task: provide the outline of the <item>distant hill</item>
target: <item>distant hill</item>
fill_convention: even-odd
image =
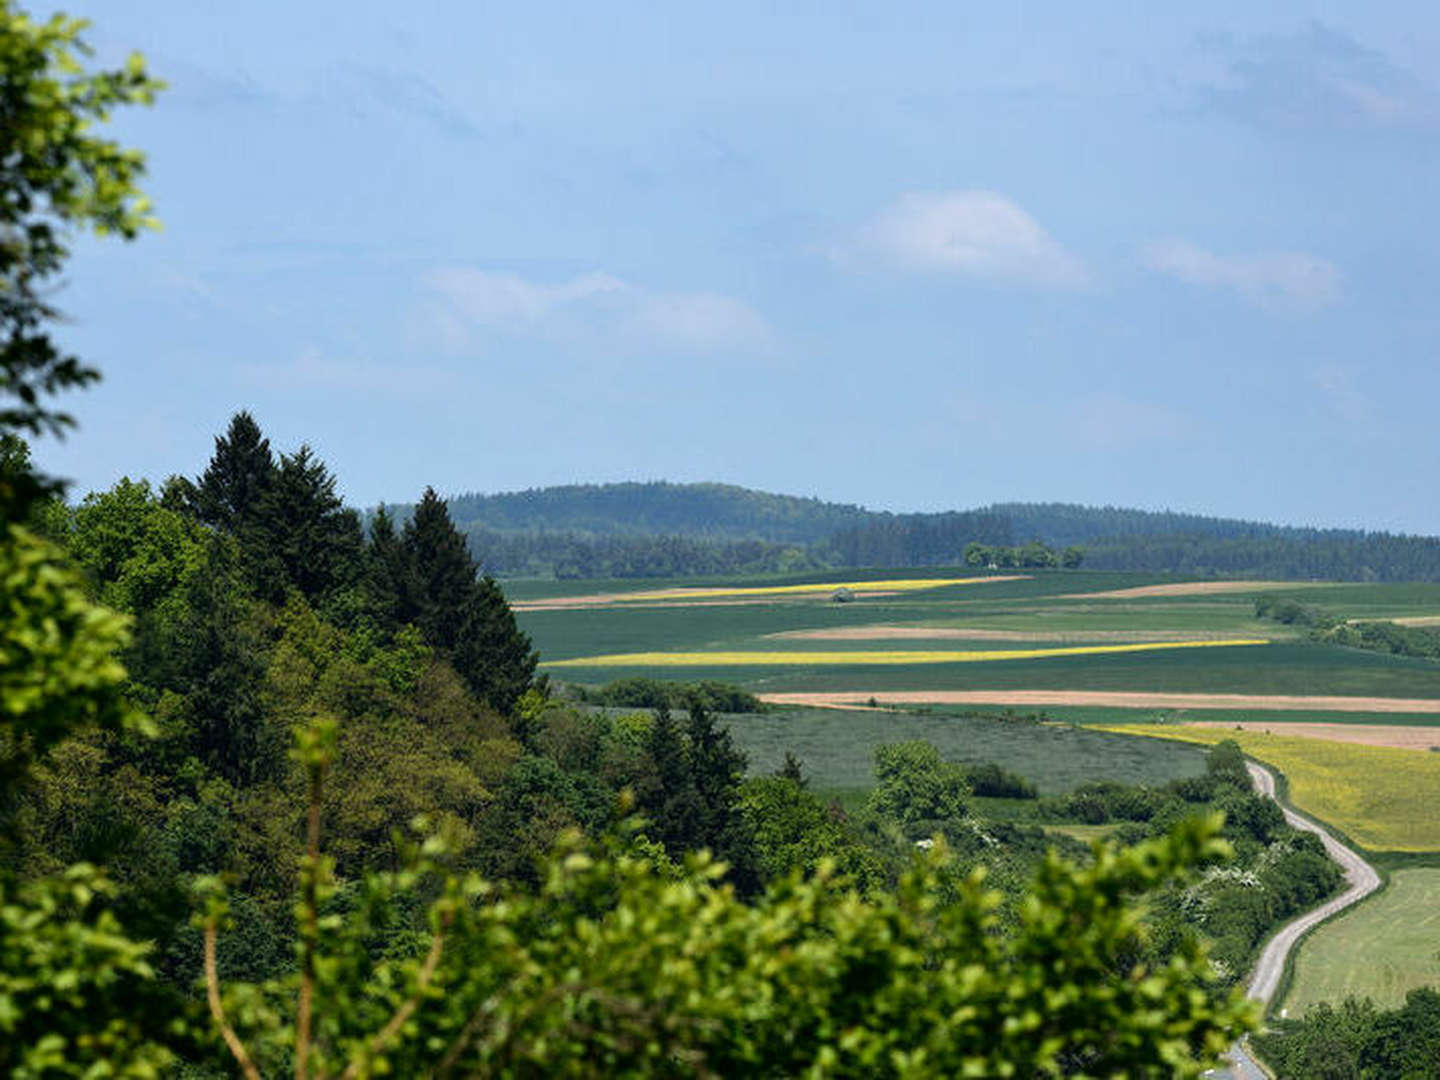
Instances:
[[[1440,539],[1347,529],[1320,529],[1162,511],[1056,503],[1001,503],[970,510],[899,514],[715,483],[682,484],[658,482],[557,486],[503,494],[465,494],[450,499],[450,513],[486,569],[501,576],[660,577],[874,566],[958,565],[969,543],[1007,546],[1037,540],[1054,547],[1082,547],[1087,568],[1210,575],[1359,580],[1440,580]]]
[[[490,495],[464,493],[449,500],[451,516],[460,527],[476,526],[492,532],[568,532],[584,536],[683,536],[695,538],[761,540],[784,543],[811,543],[869,521],[875,514],[858,506],[824,502],[818,499],[767,493],[719,483],[679,484],[659,481],[561,486]]]

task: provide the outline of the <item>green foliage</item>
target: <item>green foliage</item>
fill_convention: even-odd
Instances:
[[[120,690],[125,673],[114,654],[128,642],[128,619],[90,603],[77,577],[65,567],[57,550],[17,526],[9,526],[0,536],[0,791],[8,805],[15,786],[33,759],[78,727],[92,725],[113,729],[143,725],[144,721],[126,705]]]
[[[879,852],[869,846],[837,807],[828,806],[791,776],[749,778],[740,788],[739,805],[752,838],[761,880],[772,881],[796,874],[813,876],[827,861],[839,878],[852,882],[859,891],[868,895],[891,884],[896,877]]]
[[[750,905],[715,883],[721,871],[703,857],[691,860],[679,881],[644,857],[572,847],[550,861],[539,893],[496,896],[477,879],[447,884],[428,918],[429,934],[403,933],[409,945],[377,960],[368,944],[380,930],[396,931],[397,895],[418,885],[418,870],[368,878],[354,916],[320,922],[297,975],[263,986],[228,986],[216,1015],[247,1059],[278,1065],[297,1052],[315,1074],[351,1065],[357,1074],[522,1076],[819,1075],[827,1076],[1078,1075],[1198,1076],[1256,1017],[1238,995],[1217,1000],[1203,990],[1209,973],[1203,955],[1188,947],[1155,967],[1132,959],[1146,930],[1135,901],[1223,851],[1211,823],[1193,822],[1129,852],[1101,848],[1087,869],[1047,859],[1011,933],[997,933],[996,898],[975,874],[940,902],[944,854],[919,863],[896,891],[866,903],[838,884],[826,863],[812,879],[787,878]],[[312,1021],[288,1011],[297,994],[314,1005]]]
[[[964,773],[972,793],[977,796],[1024,799],[1033,799],[1037,797],[1035,785],[1018,774],[1010,772],[992,762],[968,766]]]
[[[1403,1007],[1381,1011],[1368,999],[1347,999],[1336,1007],[1325,1002],[1309,1011],[1303,1020],[1281,1021],[1273,1032],[1256,1038],[1254,1045],[1281,1080],[1362,1080],[1432,1080],[1440,1076],[1440,990],[1418,989],[1408,992]]]
[[[151,946],[130,940],[104,902],[115,890],[94,867],[77,863],[60,875],[18,884],[0,879],[0,1073],[15,1080],[35,1080],[65,1077],[119,1077],[149,1080],[163,1075],[175,1056],[164,1044],[175,1041],[180,1025],[175,1002],[156,993],[149,958]]]
[[[1000,568],[1055,568],[1063,566],[1068,569],[1078,568],[1083,560],[1083,550],[1077,547],[1068,547],[1061,553],[1038,540],[1033,540],[1022,546],[1014,547],[999,545],[990,545],[974,542],[967,545],[964,552],[964,560],[967,565],[974,567],[994,566]]]
[[[168,598],[204,563],[206,547],[202,529],[191,519],[162,505],[146,481],[132,482],[127,477],[107,492],[89,494],[71,516],[68,545],[71,556],[94,580],[100,600],[108,606],[134,614],[148,613]]]
[[[874,753],[876,785],[867,799],[867,809],[878,816],[898,823],[912,839],[942,823],[964,818],[969,812],[968,798],[971,791],[965,768],[942,760],[937,749],[927,742],[913,741],[877,746]]]
[[[587,703],[611,707],[681,710],[691,699],[698,699],[706,710],[723,713],[759,713],[765,708],[756,696],[731,684],[710,680],[683,683],[643,677],[634,677],[614,681],[598,688],[577,688],[581,700]]]

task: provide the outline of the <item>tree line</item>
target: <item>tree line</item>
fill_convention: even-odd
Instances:
[[[965,565],[972,543],[1002,551],[1041,545],[1055,551],[1083,552],[1084,565],[1092,569],[1222,576],[1387,581],[1440,579],[1440,539],[1347,529],[1302,528],[1184,514],[1062,504],[1000,504],[973,511],[899,515],[724,486],[653,483],[562,487],[493,496],[463,495],[450,499],[450,511],[485,569],[500,576],[641,578],[898,566]]]
[[[1278,596],[1267,596],[1256,600],[1255,611],[1257,618],[1268,618],[1285,624],[1307,627],[1310,639],[1331,644],[1400,656],[1428,659],[1440,659],[1440,631],[1428,626],[1411,626],[1387,620],[1354,620],[1342,618],[1313,605]]]

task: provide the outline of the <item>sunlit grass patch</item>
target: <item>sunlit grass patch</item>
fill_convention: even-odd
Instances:
[[[1431,851],[1440,849],[1440,753],[1361,745],[1283,734],[1226,728],[1153,724],[1102,725],[1103,730],[1209,744],[1233,738],[1247,754],[1282,771],[1288,780],[1290,798],[1296,807],[1341,830],[1357,843],[1372,850]]]
[[[1395,871],[1383,893],[1319,928],[1304,941],[1296,958],[1292,985],[1284,1003],[1291,1016],[1299,1016],[1321,1001],[1337,1003],[1347,996],[1368,997],[1384,1008],[1400,1007],[1408,990],[1440,983],[1440,869],[1416,868]]]
[[[672,652],[636,652],[580,657],[550,662],[548,667],[719,667],[815,665],[890,665],[968,663],[987,661],[1040,659],[1052,657],[1131,653],[1164,650],[1266,645],[1264,638],[1078,646],[1030,649],[938,650],[751,650]]]

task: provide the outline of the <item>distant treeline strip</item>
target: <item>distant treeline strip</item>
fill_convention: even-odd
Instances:
[[[1005,503],[967,511],[898,514],[723,485],[656,482],[567,486],[495,495],[461,495],[448,500],[453,522],[468,535],[473,553],[488,572],[506,577],[641,578],[826,570],[838,568],[965,565],[967,546],[1020,550],[1035,542],[1054,548],[1082,547],[1086,568],[1195,575],[1371,581],[1440,581],[1440,538],[1280,525],[1173,512],[1051,503]],[[392,508],[398,523],[406,521],[408,507]]]
[[[1085,564],[1088,569],[1305,580],[1396,581],[1440,581],[1440,538],[1375,533],[1346,535],[1317,531],[1310,539],[1287,536],[1220,538],[1181,535],[1125,536],[1088,542],[1085,546]]]
[[[607,578],[626,579],[811,571],[880,566],[945,566],[974,565],[965,555],[971,544],[1022,552],[993,538],[998,528],[967,530],[956,526],[950,543],[939,542],[936,530],[927,525],[910,532],[897,526],[867,527],[819,544],[789,544],[758,540],[714,540],[682,536],[588,536],[571,533],[502,533],[471,525],[466,531],[473,553],[486,572],[503,577]],[[1096,541],[1067,551],[1082,555],[1086,569],[1301,580],[1402,581],[1440,581],[1440,539],[1371,534],[1355,539],[1216,538],[1176,536],[1138,536]]]

